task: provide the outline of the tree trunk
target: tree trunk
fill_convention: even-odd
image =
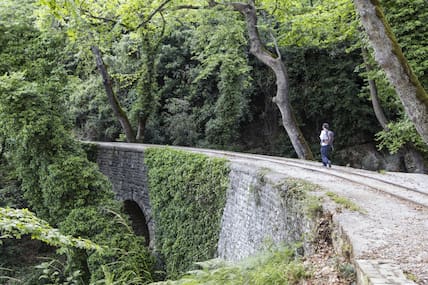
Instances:
[[[2,138],[1,144],[0,157],[0,161],[3,157],[3,155],[5,151],[6,143],[6,139],[4,138]]]
[[[98,47],[92,46],[91,48],[96,60],[96,63],[103,80],[103,84],[110,104],[113,110],[114,114],[119,121],[125,134],[127,142],[136,142],[134,132],[127,116],[123,109],[122,109],[116,96],[113,90],[112,83],[102,58],[101,53]]]
[[[375,80],[371,79],[368,79],[370,94],[372,104],[377,120],[384,130],[388,129],[387,125],[388,121],[384,113],[380,103],[378,95],[378,91]],[[365,67],[368,72],[372,71],[373,69],[369,61],[368,53],[367,48],[363,47],[361,48]]]
[[[413,72],[408,64],[388,23],[383,14],[378,0],[354,0],[354,4],[371,43],[375,52],[375,59],[385,72],[390,82],[395,89],[402,103],[407,114],[414,124],[423,141],[428,144],[428,95]]]
[[[156,42],[149,38],[147,34],[143,34],[142,39],[143,43],[141,48],[146,58],[145,63],[142,65],[141,70],[142,77],[139,80],[137,89],[140,97],[138,101],[138,122],[137,137],[136,135],[137,142],[143,142],[147,123],[156,106],[154,92],[155,94],[154,87],[155,83],[156,65],[155,67],[156,56],[159,52],[160,46],[160,41]],[[163,30],[161,34],[163,35]]]
[[[424,173],[425,171],[424,160],[422,155],[416,148],[413,143],[409,142],[407,144],[402,146],[400,152],[403,157],[405,168],[406,166],[406,172],[419,173]],[[379,101],[378,93],[376,84],[375,80],[369,79],[368,83],[369,83],[371,99],[374,111],[377,118],[380,124],[385,131],[389,131],[387,124],[389,123],[384,113]],[[367,71],[373,71],[372,67],[369,62],[368,50],[364,47],[362,47],[362,53],[364,61],[365,66]]]
[[[301,131],[298,126],[289,102],[289,82],[287,70],[285,65],[282,61],[279,51],[277,50],[278,55],[276,57],[264,48],[260,39],[257,27],[257,16],[254,1],[249,1],[250,4],[236,3],[231,4],[234,8],[236,10],[242,13],[245,17],[247,25],[247,29],[250,40],[250,52],[261,61],[272,69],[276,76],[277,90],[276,96],[273,98],[273,102],[277,105],[281,113],[283,125],[290,139],[298,158],[311,160],[313,159],[313,155]]]
[[[137,134],[136,138],[137,142],[143,142],[146,125],[147,120],[147,116],[139,116],[138,121],[138,125]]]

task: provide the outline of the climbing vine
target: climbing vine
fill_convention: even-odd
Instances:
[[[214,256],[219,236],[221,218],[226,199],[226,190],[228,186],[228,177],[229,169],[225,159],[211,158],[203,155],[163,148],[149,148],[145,153],[145,162],[148,167],[149,193],[156,226],[155,232],[156,242],[156,248],[164,258],[166,265],[166,269],[168,277],[175,277],[189,269],[194,262],[210,259]]]

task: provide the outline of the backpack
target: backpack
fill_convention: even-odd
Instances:
[[[330,145],[333,149],[334,136],[334,132],[330,130],[328,130],[327,133],[328,139],[328,143],[327,141],[328,145]]]

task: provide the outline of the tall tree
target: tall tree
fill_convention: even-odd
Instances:
[[[114,90],[111,78],[104,63],[101,52],[97,46],[92,46],[91,49],[96,61],[96,64],[103,80],[103,84],[108,98],[109,102],[114,114],[119,121],[125,134],[126,138],[128,142],[136,142],[136,138],[133,129],[125,112],[121,106],[117,97]]]
[[[275,43],[276,54],[269,52],[262,42],[258,28],[258,19],[255,2],[251,0],[248,4],[242,3],[231,3],[232,7],[241,13],[245,16],[250,44],[250,52],[266,65],[270,67],[275,74],[277,88],[276,95],[273,99],[273,101],[278,107],[281,113],[283,125],[289,137],[298,157],[301,159],[313,159],[313,155],[298,125],[289,101],[289,80],[286,66],[283,61],[282,57],[277,44]]]
[[[55,16],[60,26],[66,27],[69,37],[78,43],[82,50],[91,49],[103,80],[103,84],[114,114],[122,126],[127,142],[142,141],[146,122],[153,109],[154,101],[154,79],[156,71],[155,64],[157,51],[165,30],[165,21],[161,13],[163,9],[171,0],[157,1],[129,1],[125,2],[117,1],[88,1],[84,2],[72,0],[61,0],[49,1],[41,0],[42,4],[49,8],[50,13]],[[103,58],[110,56],[112,65],[119,63],[114,62],[113,45],[117,44],[125,37],[133,38],[133,42],[129,49],[129,56],[138,58],[140,66],[131,71],[135,74],[118,74],[112,75],[112,68],[108,70]],[[127,108],[122,106],[117,93],[132,92],[136,94],[132,99],[134,104],[128,104]],[[136,114],[135,122],[130,121],[130,111]],[[115,83],[120,80],[124,81],[122,88]],[[48,26],[52,19],[47,19]]]
[[[412,121],[420,135],[426,144],[428,144],[428,95],[413,72],[396,39],[384,15],[379,1],[375,0],[354,0],[355,7],[375,52],[375,59],[385,72],[390,82],[394,87],[402,103],[407,114]]]

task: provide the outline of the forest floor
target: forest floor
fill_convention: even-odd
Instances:
[[[317,252],[309,256],[305,257],[304,262],[305,267],[311,271],[311,277],[301,282],[301,285],[345,285],[356,284],[356,274],[354,269],[350,267],[348,261],[342,256],[336,254],[331,244],[324,243],[319,245]]]

